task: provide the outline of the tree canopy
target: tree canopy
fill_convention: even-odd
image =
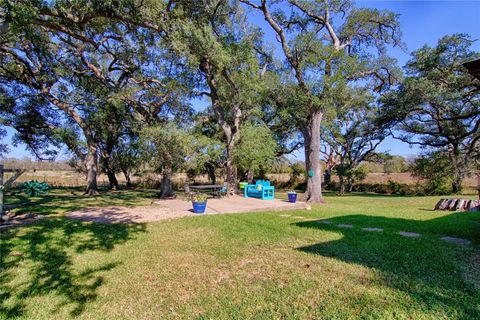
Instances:
[[[334,102],[347,86],[358,81],[368,82],[374,91],[379,91],[396,81],[398,73],[394,60],[386,55],[386,46],[402,46],[398,18],[393,12],[355,7],[352,1],[301,1],[293,0],[276,2],[239,0],[243,3],[261,13],[274,32],[282,50],[283,71],[281,83],[285,86],[280,91],[289,96],[275,98],[278,107],[287,109],[290,116],[290,121],[302,137],[305,150],[306,169],[311,173],[308,178],[304,201],[322,202],[320,163],[320,132],[322,128],[322,121],[326,113],[335,111]]]
[[[425,46],[412,53],[412,58],[405,67],[407,76],[398,91],[393,92],[384,97],[384,122],[393,124],[399,133],[394,135],[400,140],[420,146],[427,152],[444,150],[453,164],[453,191],[459,192],[468,167],[474,161],[480,157],[480,81],[469,74],[463,63],[480,55],[470,50],[472,41],[468,35],[456,34],[440,39],[436,47]]]
[[[446,36],[434,47],[426,46],[414,52],[405,69],[405,80],[395,60],[388,54],[391,47],[403,48],[398,15],[391,11],[360,7],[350,0],[305,1],[301,0],[268,1],[264,0],[185,0],[47,1],[0,1],[0,136],[5,135],[5,126],[14,129],[14,143],[24,143],[38,159],[53,159],[61,149],[68,149],[77,168],[86,174],[86,194],[96,194],[98,172],[106,173],[112,190],[120,187],[116,175],[123,173],[130,185],[132,174],[148,171],[159,175],[161,196],[172,196],[172,177],[175,172],[188,170],[192,174],[207,174],[213,183],[223,174],[230,194],[236,190],[239,174],[251,180],[276,159],[303,148],[305,152],[306,191],[304,201],[322,202],[321,153],[325,156],[326,178],[336,169],[337,174],[351,185],[361,163],[378,156],[377,147],[389,134],[407,143],[421,145],[427,153],[448,156],[454,167],[453,190],[459,191],[468,167],[479,158],[480,123],[479,80],[472,77],[463,66],[463,62],[479,56],[471,48],[472,39],[465,35]],[[264,18],[266,25],[256,24],[253,15]],[[267,42],[267,31],[275,36],[273,44]],[[0,144],[0,154],[6,150],[5,144]]]

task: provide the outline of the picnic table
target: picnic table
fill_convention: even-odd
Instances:
[[[203,191],[211,191],[206,193],[216,194],[219,194],[219,192],[223,187],[223,185],[191,185],[188,187],[192,190]]]

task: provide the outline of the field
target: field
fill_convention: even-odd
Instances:
[[[75,171],[67,170],[29,170],[17,179],[17,183],[32,180],[44,181],[53,186],[60,187],[70,187],[83,186],[85,183],[85,176]],[[369,173],[366,179],[361,183],[376,184],[386,184],[390,180],[399,183],[412,185],[418,181],[408,173],[394,173],[390,174],[378,173]],[[284,183],[290,179],[290,174],[267,174],[267,178],[277,182]],[[465,189],[471,190],[476,187],[477,182],[475,177],[467,177],[464,182]],[[174,175],[173,181],[176,186],[182,186],[187,178],[182,172]],[[99,175],[98,182],[100,186],[108,186],[108,180],[106,176],[104,174]],[[196,183],[208,183],[208,176],[200,176],[194,179]],[[121,184],[125,184],[125,179],[123,175],[119,174],[117,178]],[[152,176],[149,181],[159,181],[161,178]],[[142,182],[138,177],[133,177],[133,182]],[[7,179],[13,174],[9,173],[5,175]],[[338,181],[338,177],[334,176],[332,181]]]
[[[70,187],[85,186],[85,175],[76,171],[70,170],[28,170],[17,179],[14,184],[15,185],[22,182],[33,180],[35,180],[48,183],[52,186],[59,187]],[[107,176],[101,173],[98,177],[98,184],[101,186],[108,186],[108,181]],[[125,179],[122,175],[118,175],[117,178],[120,183],[125,183]],[[5,179],[7,179],[13,175],[13,173],[5,173]]]
[[[359,319],[480,319],[480,213],[435,212],[431,210],[438,197],[403,197],[354,194],[342,197],[327,195],[327,204],[315,206],[310,210],[281,213],[272,212],[191,217],[154,223],[133,225],[112,225],[80,222],[62,217],[63,212],[84,207],[103,205],[146,205],[156,194],[152,191],[126,191],[106,193],[94,198],[81,197],[76,190],[56,190],[47,197],[33,199],[28,206],[17,209],[21,212],[38,212],[49,217],[31,226],[9,229],[1,232],[0,317],[27,319]],[[439,237],[446,235],[468,239],[473,243],[465,246],[440,241]],[[419,238],[400,237],[399,230],[421,233]],[[18,196],[6,195],[7,203],[18,203],[26,200]],[[383,228],[384,232],[366,232],[363,227]],[[352,228],[338,228],[336,224],[353,224]],[[317,223],[326,219],[333,224]]]

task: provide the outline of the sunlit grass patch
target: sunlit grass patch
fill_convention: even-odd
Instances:
[[[480,317],[480,291],[476,274],[478,270],[480,215],[476,213],[435,212],[431,210],[438,198],[399,197],[360,195],[342,197],[328,196],[326,205],[313,206],[311,211],[274,212],[190,217],[147,224],[117,225],[83,222],[61,217],[72,206],[83,206],[147,204],[155,192],[126,191],[101,195],[92,201],[80,196],[71,197],[66,192],[54,191],[52,199],[33,203],[21,209],[55,213],[32,225],[1,231],[0,312],[3,318],[46,319],[65,319],[78,317],[88,319],[147,319],[151,318],[174,319],[272,319],[355,319],[360,318],[399,319],[475,319]],[[439,241],[441,235],[462,237],[473,241],[471,246],[460,246]],[[420,232],[420,238],[406,238],[398,235],[398,231]],[[362,227],[384,228],[383,232],[365,232]],[[353,228],[341,229],[336,224],[352,224]],[[332,224],[317,223],[327,218]]]

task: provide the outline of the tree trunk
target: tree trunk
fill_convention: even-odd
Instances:
[[[240,138],[240,125],[242,117],[242,111],[239,105],[233,105],[230,110],[233,114],[233,124],[227,120],[230,118],[229,114],[225,114],[224,108],[222,108],[222,102],[218,93],[218,87],[217,80],[215,76],[215,67],[207,57],[203,57],[200,62],[200,70],[205,73],[206,80],[210,90],[210,98],[212,102],[212,109],[214,110],[218,123],[222,128],[224,132],[227,144],[226,178],[227,186],[227,195],[233,195],[237,190],[237,172],[233,157],[233,151],[236,143]],[[223,72],[223,79],[231,85],[230,79]],[[236,90],[233,87],[232,90]]]
[[[247,173],[247,180],[249,184],[253,184],[254,175],[254,171],[253,168],[249,168],[248,172]]]
[[[171,168],[166,168],[163,170],[162,177],[160,187],[160,197],[163,198],[167,198],[173,196],[173,191],[171,177],[172,179],[173,169]]]
[[[348,192],[353,192],[353,190],[354,178],[351,176],[349,176],[348,179]]]
[[[226,172],[226,179],[227,185],[228,195],[234,195],[237,190],[237,178],[236,173],[237,175],[235,164],[233,158],[233,152],[234,144],[232,143],[228,143],[227,146],[227,151]]]
[[[325,168],[324,181],[323,180],[324,185],[330,185],[331,183],[332,174],[333,170],[338,163],[337,162],[336,150],[333,144],[329,144],[330,149],[329,154],[327,160],[325,164]]]
[[[122,170],[126,180],[126,186],[128,189],[132,187],[132,184],[130,174],[127,170]]]
[[[318,203],[323,203],[321,184],[320,146],[320,125],[324,114],[318,111],[313,113],[308,125],[304,128],[303,132],[305,147],[305,156],[307,176],[307,187],[304,195],[303,196],[303,201]]]
[[[324,174],[324,185],[329,185],[331,182],[331,176],[332,170],[331,168],[327,168]]]
[[[477,173],[477,183],[478,197],[480,201],[480,173]]]
[[[103,167],[103,169],[105,172],[109,181],[109,186],[111,190],[118,190],[119,188],[119,184],[115,174],[115,171],[112,164],[111,158],[109,153],[105,152],[103,152],[101,159]]]
[[[212,184],[215,185],[216,183],[216,178],[215,167],[210,163],[206,163],[205,167],[206,165],[207,174]]]
[[[463,180],[465,176],[465,169],[468,163],[468,158],[462,158],[461,153],[458,146],[452,144],[449,148],[449,157],[452,163],[453,167],[453,172],[452,191],[456,194],[461,193]]]
[[[339,175],[339,193],[340,195],[344,195],[345,193],[345,179],[343,175]]]
[[[98,171],[98,167],[97,146],[92,143],[88,143],[88,151],[87,155],[85,159],[86,172],[87,172],[86,178],[87,180],[86,184],[86,188],[85,195],[97,195],[98,193],[97,177]]]
[[[110,169],[106,169],[106,174],[109,181],[109,185],[111,190],[118,190],[119,188],[119,183],[114,172]]]
[[[88,151],[86,157],[80,154],[78,147],[73,147],[72,151],[84,161],[87,173],[87,182],[85,194],[92,195],[98,194],[97,178],[98,166],[97,149],[97,144],[94,138],[94,136],[89,126],[81,116],[75,110],[74,106],[59,100],[50,92],[51,87],[42,88],[42,92],[49,101],[67,114],[70,118],[76,122],[81,129],[86,139]]]
[[[454,178],[452,184],[452,190],[454,194],[460,194],[463,188],[462,186],[463,180],[463,175],[459,173],[454,174]]]
[[[453,173],[452,190],[454,194],[458,194],[462,192],[463,186],[462,186],[465,175],[464,165],[462,161],[458,161],[458,159],[453,159],[453,162],[452,160],[454,166],[453,170],[454,172]]]

